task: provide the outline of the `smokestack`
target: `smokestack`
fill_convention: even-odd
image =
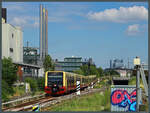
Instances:
[[[45,52],[47,56],[48,54],[48,12],[46,8],[46,38],[45,42],[46,40],[45,44],[47,45],[45,45],[46,49]]]
[[[45,59],[45,44],[46,46],[45,41],[45,30],[46,32],[45,27],[46,29],[45,22],[45,8],[43,8],[43,41],[42,39],[43,45],[43,51],[42,49],[43,53],[43,59]]]
[[[42,60],[43,48],[43,44],[42,46],[43,42],[42,43],[43,40],[42,39],[43,35],[42,37],[43,33],[43,9],[41,4],[40,7],[40,60]]]

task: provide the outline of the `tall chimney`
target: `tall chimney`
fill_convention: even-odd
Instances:
[[[48,54],[48,12],[46,8],[46,38],[45,42],[46,40],[45,45],[46,43],[45,47],[46,49],[45,52],[47,56]]]
[[[46,46],[45,41],[45,27],[46,29],[45,22],[45,8],[43,8],[43,42],[42,40],[43,44],[43,51],[42,49],[43,53],[43,59],[45,59],[45,44]]]
[[[43,41],[42,36],[43,38],[42,34],[43,36],[43,9],[41,4],[40,7],[40,60],[42,60],[43,54],[42,56],[43,52]]]

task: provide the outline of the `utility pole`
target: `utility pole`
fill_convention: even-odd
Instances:
[[[134,64],[137,71],[136,82],[136,104],[137,102],[136,107],[136,111],[139,112],[139,104],[140,100],[139,102],[140,97],[139,99],[140,93],[140,58],[138,57],[137,56],[134,60]]]

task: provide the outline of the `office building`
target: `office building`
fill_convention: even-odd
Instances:
[[[92,58],[87,59],[89,60],[84,59],[86,60],[83,60],[82,57],[66,57],[65,56],[64,61],[60,61],[56,60],[55,63],[55,70],[60,71],[72,72],[76,70],[79,70],[81,66],[85,64],[89,65],[93,65],[94,63],[93,64]]]
[[[114,69],[119,68],[124,68],[124,64],[122,58],[121,60],[119,59],[115,59],[114,61],[113,59],[113,63],[111,60],[110,67]]]

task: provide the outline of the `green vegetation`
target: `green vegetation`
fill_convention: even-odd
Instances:
[[[13,87],[14,92],[13,96],[21,96],[25,94],[25,86],[15,86],[17,87]]]
[[[6,82],[10,87],[17,79],[17,73],[16,75],[17,71],[17,66],[12,63],[12,59],[10,58],[6,59],[8,58],[4,58],[2,61],[2,68],[3,66],[2,71],[2,78],[5,82],[6,80]]]
[[[17,73],[17,66],[12,63],[12,59],[10,58],[4,58],[2,61],[2,68],[3,66],[2,71],[2,100],[3,102],[8,101],[9,101],[10,98],[17,96],[21,96],[25,94],[25,86],[13,86],[14,83],[17,82],[18,78]],[[34,78],[29,78],[29,77],[25,79],[26,80],[24,81],[29,83],[31,88],[32,94],[35,94],[41,91],[44,91],[44,82],[45,82],[44,78],[39,78],[35,80]]]
[[[129,81],[128,85],[136,85],[136,76],[133,76]],[[140,80],[140,86],[144,91],[144,86],[141,78]]]
[[[95,65],[86,65],[88,64],[81,66],[79,70],[75,70],[74,73],[75,73],[87,76],[88,75],[97,75],[97,77],[109,76],[112,75],[110,76],[114,75],[112,76],[118,76],[119,78],[120,75],[117,71],[113,70],[109,70],[105,71],[100,67],[97,68]]]
[[[2,71],[2,101],[7,101],[9,98],[9,96],[14,94],[14,90],[12,86],[12,85],[17,79],[17,74],[16,76],[17,70],[17,66],[12,63],[12,59],[10,58],[4,58],[2,61],[2,68],[3,66]]]
[[[98,83],[93,87],[96,88],[101,88],[106,87],[110,87],[111,83],[111,80],[105,79],[104,80]]]
[[[109,71],[105,71],[105,75],[108,76],[110,75],[113,76],[111,75],[116,76],[120,76],[120,75],[117,71],[113,70],[107,70]]]
[[[44,91],[45,83],[45,78],[43,77],[36,79],[37,80],[38,90],[43,91]]]
[[[50,55],[47,55],[44,60],[44,63],[43,64],[45,72],[47,71],[54,70],[54,65],[52,61],[52,59]]]
[[[110,89],[104,92],[99,92],[92,94],[87,95],[79,97],[75,97],[75,98],[71,100],[67,100],[59,104],[52,107],[53,108],[48,109],[48,111],[110,111]]]
[[[127,84],[132,85],[136,85],[136,76],[133,76],[129,81],[129,83]]]
[[[45,79],[43,78],[38,78],[34,79],[36,78],[27,77],[26,79],[25,77],[25,82],[29,83],[30,85],[31,90],[33,95],[38,92],[40,91],[44,91],[44,89]]]
[[[97,77],[103,76],[104,74],[104,72],[102,68],[101,67],[97,68],[96,67],[95,65],[85,65],[81,66],[79,70],[75,70],[74,73],[75,73],[87,76],[88,75],[97,75]]]
[[[30,84],[30,85],[31,90],[33,93],[37,91],[38,89],[37,81],[33,78],[27,77],[29,78],[25,78],[25,82]]]

